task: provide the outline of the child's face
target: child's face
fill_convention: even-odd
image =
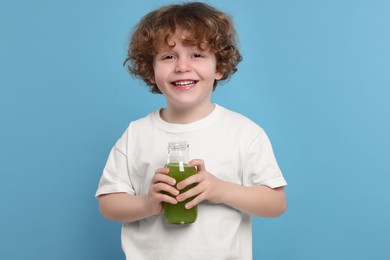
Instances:
[[[214,81],[222,78],[222,74],[216,71],[217,64],[215,55],[208,50],[208,48],[203,49],[196,45],[185,45],[177,36],[172,38],[167,42],[174,47],[166,46],[160,49],[155,56],[153,64],[154,70],[154,78],[151,80],[156,83],[161,92],[165,95],[168,105],[177,108],[193,108],[197,106],[209,105],[211,101],[211,94],[213,90]]]

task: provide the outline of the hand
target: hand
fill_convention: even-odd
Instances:
[[[195,197],[184,206],[188,209],[191,208],[203,201],[206,200],[210,201],[212,203],[220,203],[221,199],[221,196],[223,196],[223,189],[221,186],[223,185],[224,181],[216,177],[207,171],[205,167],[204,160],[196,159],[189,162],[188,165],[190,167],[196,166],[198,173],[193,175],[182,181],[177,184],[177,189],[181,190],[188,186],[192,184],[197,184],[195,187],[183,193],[176,197],[177,201],[181,202],[189,198]]]
[[[147,197],[147,206],[152,214],[153,215],[157,215],[161,213],[163,209],[163,201],[172,204],[176,204],[177,200],[173,197],[167,194],[171,194],[176,197],[180,192],[173,187],[176,182],[174,178],[168,176],[169,168],[160,168],[156,170],[156,171],[151,181],[151,183]]]

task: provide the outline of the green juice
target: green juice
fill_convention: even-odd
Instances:
[[[187,224],[192,223],[196,220],[197,214],[197,206],[190,209],[185,209],[185,204],[192,200],[192,197],[184,201],[180,202],[176,204],[164,203],[164,212],[165,218],[167,223],[174,224]],[[169,170],[168,176],[172,177],[176,180],[176,184],[180,182],[190,176],[196,173],[197,171],[195,167],[188,167],[187,164],[183,164],[184,171],[180,171],[179,164],[177,163],[169,163],[165,166],[170,169]],[[195,184],[188,186],[184,189],[179,192],[183,193],[197,185]]]

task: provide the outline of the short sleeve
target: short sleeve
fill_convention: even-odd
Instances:
[[[134,194],[134,190],[131,184],[128,172],[127,161],[126,149],[127,145],[127,130],[122,137],[118,141],[112,149],[110,153],[103,171],[95,197],[105,194],[123,192],[131,194]]]
[[[264,131],[260,127],[260,133],[248,144],[248,148],[244,150],[243,155],[243,181],[244,185],[248,186],[261,185],[267,186],[271,188],[275,188],[280,187],[288,185],[287,184],[284,178],[276,160],[271,144],[268,137]]]

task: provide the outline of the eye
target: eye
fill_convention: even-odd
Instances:
[[[174,55],[170,54],[166,54],[168,55],[164,55],[160,58],[163,60],[169,60],[174,59]]]
[[[195,58],[203,58],[206,56],[202,53],[194,53],[192,56]]]

